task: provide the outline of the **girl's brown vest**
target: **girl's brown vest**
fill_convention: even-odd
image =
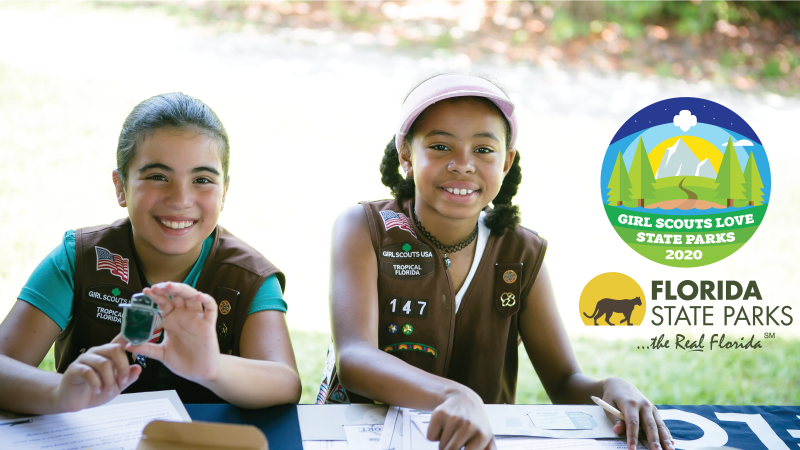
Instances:
[[[112,224],[75,230],[76,260],[71,320],[55,342],[55,360],[57,372],[63,373],[78,356],[89,348],[109,343],[120,331],[122,309],[117,305],[129,302],[132,295],[143,290],[142,275],[133,247],[131,225],[129,219],[122,219]],[[221,353],[239,355],[240,336],[251,302],[264,280],[276,273],[282,289],[286,286],[284,275],[257,251],[218,225],[211,250],[195,286],[198,291],[210,294],[218,303],[217,334]],[[176,389],[183,403],[216,403],[224,401],[204,387],[175,375],[156,360],[146,359],[146,366],[138,380],[127,389],[125,393],[172,389]]]
[[[455,301],[456,293],[439,251],[417,229],[412,220],[413,200],[395,201],[362,202],[368,220],[372,242],[378,261],[378,299],[380,306],[378,348],[430,373],[451,379],[472,389],[487,403],[514,403],[518,365],[519,311],[522,303],[527,299],[542,263],[547,243],[534,232],[522,227],[508,231],[502,236],[490,235],[476,272],[456,312]],[[371,400],[344,390],[334,374],[329,385],[327,401],[365,402]]]

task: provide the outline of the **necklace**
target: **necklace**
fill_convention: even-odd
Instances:
[[[418,219],[415,212],[412,210],[415,223],[420,232],[438,249],[443,253],[443,260],[447,269],[450,269],[451,262],[446,253],[455,253],[465,248],[472,243],[472,242],[476,237],[478,233],[478,223],[477,223],[472,233],[463,241],[454,245],[446,246],[428,232],[422,225]]]

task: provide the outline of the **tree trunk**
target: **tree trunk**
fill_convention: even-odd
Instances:
[[[754,206],[754,201],[750,201],[748,202],[749,206]]]
[[[622,201],[618,201],[620,202],[617,202],[617,206],[622,206],[623,202]]]
[[[733,205],[733,201],[735,200],[731,199],[727,199],[727,207],[732,207]]]
[[[638,199],[638,206],[640,207],[644,207],[644,199]]]

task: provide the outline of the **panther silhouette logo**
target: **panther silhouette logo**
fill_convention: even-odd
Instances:
[[[614,313],[623,313],[624,319],[618,323],[621,324],[626,321],[629,326],[633,325],[630,320],[635,307],[643,304],[638,296],[632,299],[623,299],[621,300],[606,298],[599,300],[592,315],[588,315],[584,312],[584,316],[594,319],[594,325],[598,327],[597,319],[605,314],[605,322],[611,326],[616,326],[609,320]]]

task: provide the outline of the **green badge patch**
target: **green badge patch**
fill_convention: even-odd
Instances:
[[[112,294],[115,296],[119,296],[121,292],[118,288],[114,288],[112,291]]]
[[[408,252],[412,249],[411,245],[407,243],[402,246],[402,250],[407,253]]]

